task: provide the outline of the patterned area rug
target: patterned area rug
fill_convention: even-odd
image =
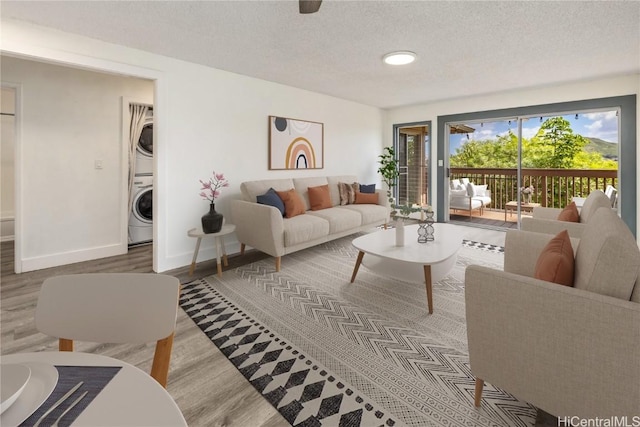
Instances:
[[[428,314],[424,284],[403,282],[376,274],[362,266],[354,283],[349,283],[357,254],[351,243],[355,235],[285,256],[280,273],[274,272],[272,259],[263,260],[223,273],[222,277],[213,276],[184,285],[180,304],[187,314],[263,396],[294,426],[533,426],[537,409],[486,383],[481,410],[473,407],[474,381],[468,363],[464,306],[464,269],[471,264],[501,267],[503,256],[501,247],[465,241],[453,270],[442,280],[434,284],[434,314]]]

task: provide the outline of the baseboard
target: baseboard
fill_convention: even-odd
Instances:
[[[64,265],[98,259],[119,255],[126,254],[128,249],[126,244],[114,244],[105,246],[73,251],[23,259],[21,263],[22,268],[21,271],[24,272],[37,270]]]
[[[13,217],[8,217],[0,219],[0,241],[4,242],[7,241],[11,241],[15,240],[15,221]]]
[[[195,239],[193,239],[194,248],[191,252],[179,254],[166,259],[158,273],[160,273],[191,265],[193,256],[193,250],[195,250]],[[216,260],[216,250],[212,239],[209,247],[203,247],[208,239],[204,239],[198,253],[197,263],[210,260]],[[240,243],[236,241],[232,242],[225,242],[225,250],[228,256],[235,255],[240,252]]]

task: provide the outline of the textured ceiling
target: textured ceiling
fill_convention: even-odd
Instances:
[[[615,75],[640,71],[640,1],[496,1],[351,1],[325,0],[317,14],[299,15],[297,1],[106,1],[3,1],[0,5],[1,19],[17,19],[105,41],[383,108]],[[418,54],[417,62],[401,68],[384,65],[380,58],[392,50],[411,50]]]

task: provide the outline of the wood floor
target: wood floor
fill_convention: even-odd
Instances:
[[[179,406],[189,426],[262,426],[269,427],[290,425],[246,380],[217,348],[193,323],[183,311],[179,311],[167,389]],[[13,242],[1,242],[0,312],[1,354],[46,350],[57,351],[57,340],[39,333],[34,326],[34,312],[38,294],[43,280],[54,275],[90,272],[152,272],[152,259],[151,246],[141,246],[129,249],[129,254],[15,275],[13,271]],[[149,373],[154,350],[154,344],[136,346],[132,345],[101,345],[77,342],[75,350],[104,354],[128,362]],[[171,271],[166,273],[177,277],[184,283],[196,278],[215,274],[215,260],[199,263],[193,276],[189,277],[187,267]],[[256,252],[248,252],[242,257],[229,257],[230,269],[265,256]]]
[[[257,392],[204,334],[196,326],[180,308],[177,325],[167,389],[179,406],[189,426],[213,426],[266,427],[289,426],[288,422]],[[13,274],[13,242],[1,242],[0,312],[1,354],[35,351],[57,351],[57,340],[39,333],[34,326],[34,312],[38,294],[43,280],[53,275],[93,272],[152,272],[152,246],[131,247],[128,254],[119,256],[19,274]],[[137,346],[129,345],[100,345],[77,342],[76,351],[95,352],[123,360],[149,373],[154,350],[154,344]],[[491,244],[504,245],[504,232],[473,227],[466,227],[464,238]],[[188,277],[188,266],[165,273],[175,276],[183,283],[216,273],[215,261],[205,261],[198,264],[193,276]],[[229,269],[267,257],[258,251],[247,251],[244,256],[229,256]]]

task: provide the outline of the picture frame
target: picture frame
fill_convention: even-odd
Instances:
[[[269,116],[269,170],[310,169],[324,169],[324,127],[323,123],[276,116]]]

